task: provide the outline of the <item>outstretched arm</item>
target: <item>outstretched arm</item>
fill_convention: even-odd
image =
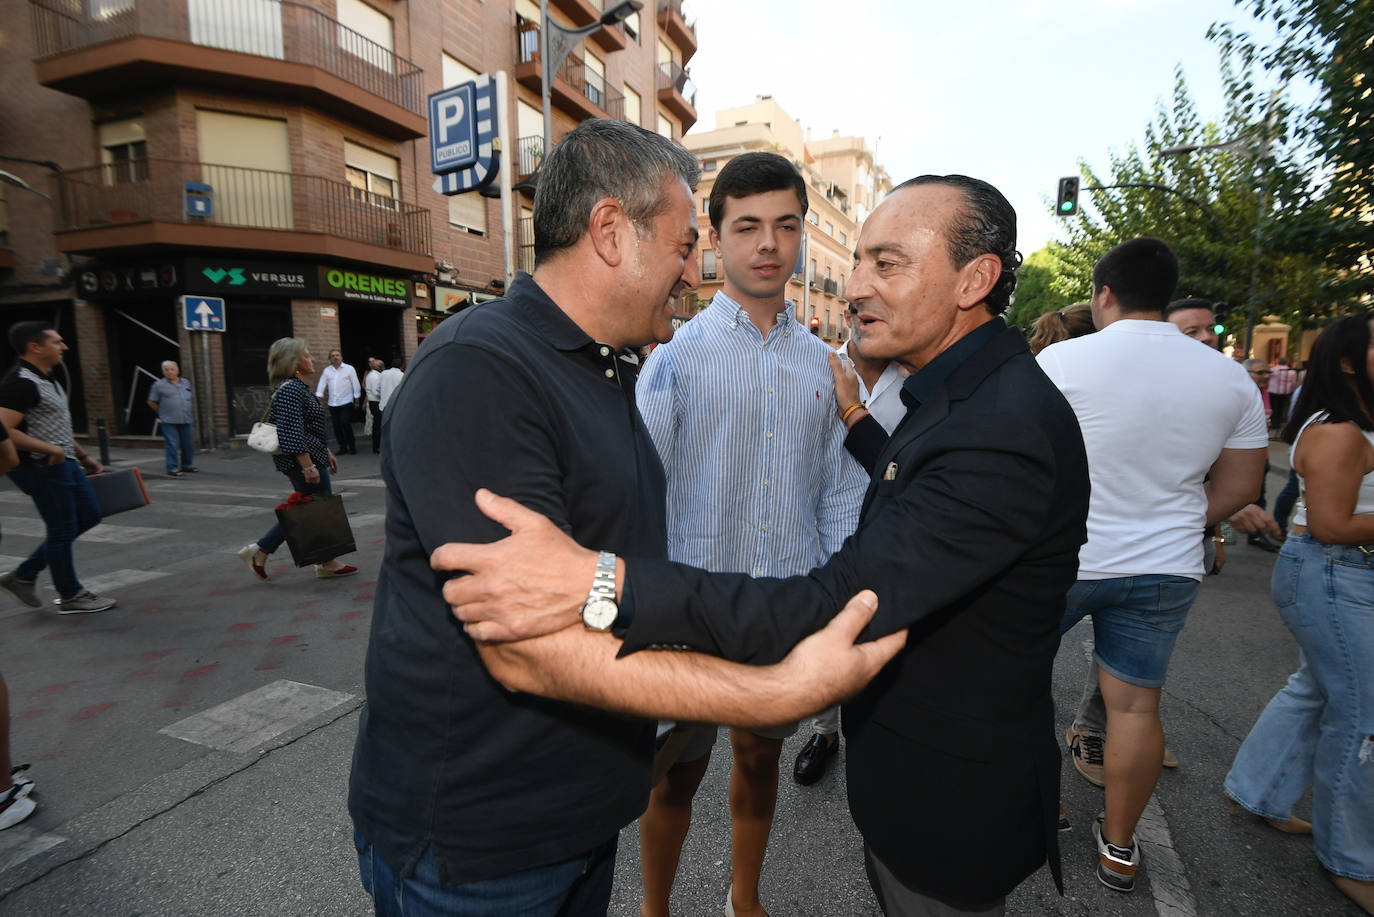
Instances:
[[[877,608],[877,596],[865,590],[854,597],[828,626],[800,643],[782,662],[767,666],[744,665],[692,652],[650,650],[619,657],[620,641],[611,635],[573,626],[545,636],[510,643],[478,645],[482,660],[495,679],[511,689],[637,716],[717,723],[757,729],[798,720],[850,697],[862,689],[905,644],[905,630],[862,645],[854,642]]]

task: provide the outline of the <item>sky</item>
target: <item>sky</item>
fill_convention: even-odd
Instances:
[[[1057,232],[1053,206],[1059,176],[1077,175],[1080,159],[1105,172],[1109,154],[1140,142],[1159,105],[1172,97],[1175,67],[1181,64],[1202,121],[1219,119],[1223,108],[1217,47],[1205,37],[1213,22],[1231,22],[1265,36],[1273,32],[1227,0],[810,0],[685,0],[687,15],[696,19],[699,49],[689,62],[699,120],[691,133],[714,129],[716,110],[752,102],[756,95],[771,95],[817,139],[839,133],[866,137],[895,183],[921,173],[964,173],[990,181],[1005,194],[1018,213],[1018,247],[1025,255],[1040,248]]]

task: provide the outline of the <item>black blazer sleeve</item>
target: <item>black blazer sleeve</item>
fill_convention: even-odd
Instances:
[[[872,474],[878,473],[875,467],[879,455],[887,444],[889,436],[880,423],[869,413],[859,420],[850,429],[844,443],[845,447],[860,464]]]
[[[1056,484],[1056,455],[1041,426],[1021,414],[958,410],[917,439],[891,453],[898,466],[897,479],[875,483],[858,530],[827,563],[806,575],[782,579],[754,579],[738,574],[711,574],[688,566],[647,559],[629,559],[626,589],[632,593],[635,613],[624,642],[625,653],[654,646],[686,647],[741,662],[767,664],[779,660],[801,639],[823,626],[856,591],[871,587],[879,597],[879,607],[868,633],[869,638],[893,632],[968,598],[1004,572],[1040,541],[1049,515]]]

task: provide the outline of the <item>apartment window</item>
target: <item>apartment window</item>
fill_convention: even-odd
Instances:
[[[825,224],[825,231],[827,235],[834,236],[834,230],[833,223],[827,221]]]
[[[442,56],[442,72],[443,88],[448,88],[475,80],[479,74],[445,52]]]
[[[98,132],[102,162],[105,166],[105,184],[127,183],[146,179],[148,175],[146,140],[142,123],[135,118],[99,125]]]
[[[624,117],[628,123],[639,125],[642,117],[641,100],[640,94],[635,91],[626,84],[623,88],[624,96]]]
[[[97,19],[110,19],[122,13],[133,11],[135,5],[134,0],[87,0],[87,8],[91,17]]]
[[[824,270],[824,279],[828,281],[831,279],[831,267],[827,266]]]
[[[588,50],[585,55],[585,76],[584,93],[591,102],[599,107],[605,109],[607,102],[606,97],[604,63]]]
[[[394,157],[345,141],[346,181],[354,188],[354,198],[379,206],[397,209],[399,194],[399,161]]]
[[[672,48],[660,38],[657,43],[657,61],[660,65],[674,60]]]
[[[815,259],[811,259],[809,262],[809,268],[807,277],[809,282],[814,283],[816,275],[817,263]]]
[[[623,24],[626,34],[638,45],[641,29],[640,13],[636,11],[631,13],[623,20]]]
[[[717,279],[717,262],[715,252],[711,249],[703,249],[702,254],[702,281],[712,281]]]
[[[357,0],[338,0],[337,13],[340,24],[339,35],[340,46],[345,50],[388,72],[393,71],[393,25],[391,19],[379,11]]]
[[[283,120],[198,109],[196,113],[198,146],[202,180],[214,189],[214,221],[219,224],[290,230],[295,226],[287,124]]]
[[[487,232],[487,201],[479,192],[469,192],[448,197],[450,225],[458,230],[469,234],[481,236]]]
[[[719,162],[716,160],[705,160],[702,166],[704,172],[712,172],[717,170],[719,166]]]
[[[838,241],[842,244],[847,244],[847,235],[844,231],[840,231],[838,235]]]
[[[659,112],[657,126],[657,133],[668,139],[674,139],[674,126],[672,121],[667,117]]]
[[[838,279],[836,295],[840,298],[844,297],[845,278],[842,274]]]
[[[709,214],[709,196],[702,199],[702,214]]]
[[[814,211],[809,211],[807,215],[807,222],[813,225],[819,225],[819,219],[817,213]]]

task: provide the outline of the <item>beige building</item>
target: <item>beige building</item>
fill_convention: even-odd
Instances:
[[[861,222],[892,185],[863,138],[834,135],[818,142],[770,96],[759,96],[750,104],[716,112],[715,129],[689,133],[682,142],[702,160],[703,172],[698,192],[703,281],[695,299],[705,304],[723,284],[723,275],[706,240],[710,224],[707,210],[714,174],[732,158],[744,152],[775,151],[791,159],[807,180],[810,208],[805,221],[805,240],[799,271],[792,276],[786,295],[795,305],[798,320],[815,328],[826,341],[836,345],[843,340],[844,291]]]
[[[435,321],[504,289],[505,242],[500,204],[476,191],[447,198],[432,187],[426,96],[488,72],[511,75],[503,135],[517,147],[512,212],[518,262],[533,262],[527,222],[543,148],[538,0],[0,0],[6,26],[0,66],[0,167],[51,198],[0,183],[0,329],[20,320],[42,320],[61,330],[71,349],[66,360],[76,430],[84,434],[103,420],[113,436],[154,441],[146,394],[164,359],[177,360],[200,396],[197,432],[216,439],[245,434],[267,401],[265,355],[274,338],[304,336],[317,356],[337,347],[358,368],[368,356],[408,358]],[[694,87],[686,73],[698,39],[678,0],[646,0],[641,11],[580,41],[550,81],[554,141],[587,117],[622,119],[679,139],[695,123]],[[185,295],[225,299],[224,333],[185,330],[180,302]],[[597,23],[608,0],[549,0],[550,17],[569,28]],[[9,364],[9,346],[0,340],[0,364]]]

